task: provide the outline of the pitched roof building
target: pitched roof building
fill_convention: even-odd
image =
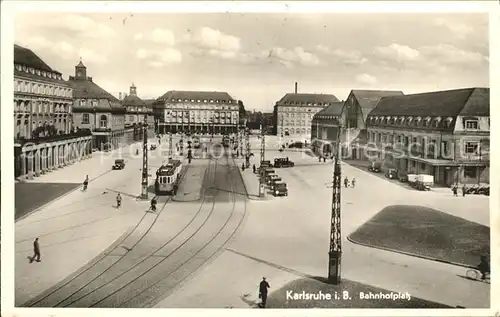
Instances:
[[[311,125],[314,115],[323,109],[335,103],[339,102],[339,100],[335,95],[331,94],[297,93],[297,83],[295,89],[295,93],[286,93],[274,106],[276,133],[281,136],[290,136],[296,138],[307,140],[310,140],[311,136]]]
[[[386,165],[394,166],[404,173],[430,174],[434,176],[435,182],[447,185],[454,183],[468,183],[489,182],[489,156],[490,112],[489,88],[467,88],[451,90],[423,93],[400,96],[384,97],[370,113],[367,119],[368,135],[370,143],[377,145],[378,150],[383,151],[399,147],[400,152],[396,156],[392,151],[392,156],[382,157]]]
[[[162,134],[170,132],[175,133],[179,132],[200,133],[233,133],[238,130],[239,116],[239,108],[238,101],[231,96],[226,92],[204,91],[177,91],[169,91],[157,99],[153,105],[158,128],[158,132]]]
[[[144,117],[146,117],[148,128],[151,133],[154,128],[154,121],[153,104],[154,100],[144,100],[137,96],[137,87],[133,84],[130,86],[129,95],[124,96],[126,97],[121,100],[121,104],[126,108],[125,126],[126,128],[131,127],[136,127],[144,125]],[[137,131],[134,134],[134,139],[130,141],[138,141],[142,136],[142,131],[137,132]]]

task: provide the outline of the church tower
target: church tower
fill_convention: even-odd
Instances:
[[[133,82],[131,87],[130,85],[130,95],[135,96],[137,95],[137,89],[135,85],[134,84]]]
[[[81,80],[84,79],[84,80],[87,79],[86,67],[83,63],[81,59],[80,60],[79,64],[75,66],[75,79]]]

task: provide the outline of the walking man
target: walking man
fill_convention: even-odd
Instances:
[[[154,212],[156,212],[156,207],[157,203],[156,196],[154,196],[151,201],[151,205],[150,209]]]
[[[38,243],[39,238],[38,237],[34,240],[33,244],[34,248],[34,254],[30,259],[30,263],[31,263],[36,259],[37,262],[41,262],[40,257],[40,252],[39,241]]]
[[[467,189],[465,183],[462,187],[462,196],[465,197],[466,195]]]
[[[85,192],[87,189],[89,181],[89,178],[87,174],[86,177],[83,183],[83,191]]]
[[[259,305],[260,308],[265,308],[266,306],[267,296],[268,292],[268,288],[270,288],[270,286],[266,280],[265,276],[264,278],[263,276],[261,283],[260,281],[259,290],[259,298],[261,299],[261,303]]]
[[[117,208],[120,208],[121,206],[122,198],[119,192],[118,195],[116,197],[117,204]]]
[[[254,163],[253,165],[253,172],[255,175],[256,171],[256,167]]]
[[[345,177],[344,182],[345,187],[347,188],[349,185],[349,181],[347,177]]]
[[[353,189],[355,186],[356,180],[354,177],[351,182]]]
[[[458,190],[457,185],[454,185],[452,188],[453,195],[454,197],[458,197]]]

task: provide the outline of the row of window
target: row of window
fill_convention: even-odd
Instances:
[[[331,103],[323,102],[311,101],[307,102],[297,101],[286,101],[282,104],[285,105],[291,105],[310,106],[327,106],[331,105]]]
[[[70,109],[70,105],[61,104],[57,104],[45,102],[46,103],[38,102],[34,103],[30,102],[17,101],[16,103],[15,101],[14,112],[38,114],[44,114],[65,113],[69,113]]]
[[[15,64],[15,69],[22,72],[29,73],[35,75],[52,79],[62,80],[62,75],[58,73],[39,70],[32,67],[29,67],[25,65]]]
[[[294,121],[292,120],[284,120],[281,124],[279,121],[278,125],[286,126],[301,125],[303,126],[304,125],[310,126],[311,124],[312,123],[308,120],[300,120],[298,119]]]
[[[215,123],[232,123],[234,124],[238,123],[238,120],[233,118],[232,120],[230,119],[216,119],[218,118],[211,119],[213,118],[207,119],[203,118],[203,119],[198,118],[195,120],[187,120],[180,118],[167,118],[166,117],[165,122],[169,122],[188,123],[208,123],[206,124]]]
[[[280,134],[282,132],[290,134],[302,134],[302,135],[311,133],[311,128],[287,128],[283,129],[283,132],[279,127],[278,130],[278,134]]]
[[[238,111],[238,106],[229,106],[209,105],[205,105],[203,104],[198,106],[194,106],[191,104],[185,105],[187,104],[170,104],[166,106],[169,109],[188,109],[200,111],[207,110],[227,110]]]
[[[147,107],[127,107],[127,109],[126,110],[130,112],[145,112],[149,110]]]
[[[369,141],[375,143],[387,143],[392,144],[397,142],[405,146],[409,146],[410,144],[419,149],[432,149],[432,151],[437,152],[442,151],[441,154],[447,154],[451,152],[452,141],[441,141],[441,147],[437,148],[438,143],[436,139],[429,138],[424,136],[417,137],[413,136],[387,134],[374,132],[369,132]],[[464,150],[466,154],[478,154],[480,143],[479,141],[465,141],[464,144]]]
[[[454,119],[455,118],[449,117],[444,118],[440,117],[433,117],[428,116],[424,118],[419,116],[415,117],[407,116],[372,116],[367,118],[367,124],[380,125],[403,125],[407,126],[420,127],[439,127],[440,123],[444,122],[445,127],[450,127]]]
[[[167,111],[166,113],[167,117],[171,116],[172,117],[182,117],[184,114],[184,117],[189,117],[193,118],[195,117],[200,118],[200,116],[204,118],[209,117],[217,117],[215,118],[222,117],[231,118],[231,117],[235,118],[239,117],[237,112],[215,112],[209,113],[205,112],[199,113],[200,112],[194,113],[196,112],[183,111],[185,112],[179,111],[171,111],[173,112]]]
[[[295,107],[291,107],[279,106],[277,110],[278,114],[280,113],[284,113],[286,114],[292,112],[297,112],[314,113],[318,112],[323,109],[319,108],[313,108]]]
[[[72,96],[72,89],[67,87],[50,84],[45,84],[18,79],[14,80],[14,92],[30,93],[42,95],[62,97],[66,97],[71,98]]]
[[[59,119],[52,120],[48,121],[44,121],[42,124],[42,121],[37,121],[39,122],[33,121],[32,120],[32,124],[33,128],[40,127],[44,125],[53,125],[59,123],[59,125],[65,125],[66,123],[66,119],[61,118]],[[25,119],[26,120],[18,120],[16,121],[16,125],[18,126],[23,124],[24,125],[29,126],[29,120]]]
[[[278,120],[282,120],[285,118],[292,118],[299,117],[313,119],[314,114],[306,113],[278,113],[278,117],[277,115]]]
[[[237,102],[238,101],[233,100],[229,100],[209,99],[191,99],[183,98],[185,99],[179,98],[173,98],[168,102],[172,102],[174,103],[178,102],[203,103],[207,103],[226,104],[236,104]]]

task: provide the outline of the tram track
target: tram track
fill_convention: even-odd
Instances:
[[[236,197],[234,191],[234,185],[231,176],[231,167],[227,159],[228,171],[225,175],[225,182],[230,185],[229,195],[231,202],[231,206],[225,213],[227,217],[220,222],[223,213],[216,208],[217,196],[227,192],[214,186],[214,196],[204,195],[198,209],[186,225],[170,239],[162,244],[153,251],[136,257],[136,263],[118,272],[109,271],[118,265],[126,256],[128,252],[123,255],[113,255],[114,250],[119,249],[119,245],[102,256],[96,263],[51,292],[31,302],[29,306],[46,307],[142,307],[149,306],[167,293],[172,291],[223,250],[228,241],[235,235],[242,223],[246,212],[246,207],[241,218],[235,217]],[[75,283],[79,276],[88,271],[100,262],[110,262],[105,270],[80,283]],[[131,250],[146,237],[158,218],[157,216],[151,226],[132,247]],[[217,184],[217,166],[219,162],[215,161],[213,185]],[[144,219],[145,215],[131,232],[136,230]],[[66,285],[75,284],[68,292]],[[126,237],[120,241],[120,245],[126,240],[131,233]],[[196,240],[206,235],[208,237],[200,239],[203,243]]]
[[[63,301],[59,302],[56,306],[63,307],[68,307],[73,305],[79,301],[101,290],[105,287],[111,285],[115,281],[121,277],[137,268],[142,264],[146,263],[150,258],[155,258],[157,253],[169,245],[190,227],[202,212],[203,203],[206,201],[204,197],[200,203],[200,206],[195,214],[185,226],[171,238],[167,241],[162,244],[149,254],[148,254],[131,266],[126,269],[118,275],[106,281],[102,281],[102,276],[97,276],[101,278],[101,285],[79,296],[75,299],[70,299],[80,291],[90,286],[93,281],[97,280],[97,277],[86,284],[77,291],[73,293],[68,296]],[[199,231],[206,222],[210,216],[210,213],[205,219],[203,223],[196,229],[196,232]],[[216,161],[215,166],[214,175],[218,166]],[[177,247],[172,253],[179,249],[180,247]],[[181,246],[184,244],[181,242]]]
[[[55,289],[49,290],[47,294],[44,293],[41,295],[23,305],[25,307],[50,307],[52,306],[41,305],[37,305],[43,303],[45,299],[57,293],[95,267],[100,263],[100,261],[110,254],[118,248],[118,246],[110,250],[106,250],[103,254],[100,255],[99,260],[90,265],[80,272],[66,280],[62,282],[62,285],[56,285]],[[155,215],[153,220],[149,226],[146,230],[146,232],[142,234],[132,246],[130,249],[133,249],[136,245],[140,243],[154,225],[159,216],[166,206],[171,199],[170,196],[162,207],[160,211]],[[144,214],[133,228],[124,237],[123,236],[118,244],[119,245],[123,243],[132,236],[134,232],[138,230],[141,225],[150,214],[152,213],[146,212]],[[118,260],[105,269],[105,272],[115,265],[121,258],[118,259]],[[98,275],[98,276],[102,275],[104,272]]]

